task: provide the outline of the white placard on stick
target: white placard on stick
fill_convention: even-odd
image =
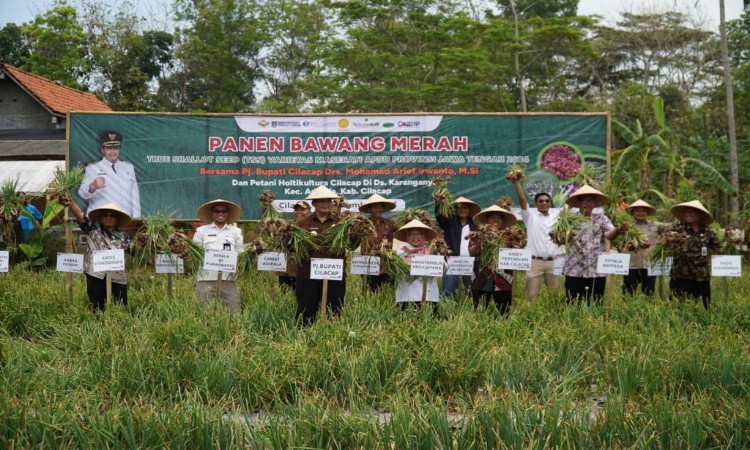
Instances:
[[[8,272],[9,270],[9,252],[7,251],[0,251],[0,272]]]
[[[442,277],[445,266],[445,257],[438,255],[414,255],[411,260],[410,276],[417,276]]]
[[[58,272],[62,272],[83,273],[84,263],[84,255],[80,254],[72,253],[68,253],[58,252],[57,255],[56,269]]]
[[[344,259],[313,258],[311,260],[310,279],[329,280],[334,280],[339,281],[343,279],[344,269]]]
[[[164,274],[173,273],[184,273],[184,260],[176,255],[164,254],[157,254],[155,261],[155,272]]]
[[[508,249],[504,248],[499,250],[499,260],[498,269],[507,270],[529,271],[531,268],[531,263],[532,257],[531,250],[523,249]]]
[[[222,250],[206,250],[204,258],[203,269],[209,271],[221,271],[225,273],[236,273],[238,254],[236,251]]]
[[[124,249],[115,249],[113,250],[104,250],[92,252],[92,267],[95,272],[120,271],[125,270],[125,264]]]
[[[624,253],[599,253],[597,261],[597,274],[604,274],[627,275],[629,272],[630,254]]]
[[[711,260],[711,276],[718,277],[740,277],[742,272],[741,267],[741,261],[742,257],[739,255],[712,255]]]
[[[673,261],[673,257],[668,257],[661,261],[657,262],[653,262],[649,260],[647,263],[647,276],[669,276],[671,269]]]
[[[287,261],[286,254],[281,252],[264,252],[258,255],[257,266],[258,271],[283,272],[287,271]]]
[[[566,259],[566,255],[562,254],[564,255],[557,255],[554,257],[554,261],[553,274],[556,276],[561,276],[563,273],[563,271]]]
[[[473,269],[475,257],[450,256],[449,255],[447,265],[448,263],[446,275],[469,276],[473,275]]]
[[[380,274],[380,256],[364,255],[354,255],[351,257],[350,270],[350,274],[377,276]]]

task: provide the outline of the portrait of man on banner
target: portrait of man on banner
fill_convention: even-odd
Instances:
[[[132,218],[141,218],[141,212],[140,195],[134,166],[130,163],[120,159],[123,138],[119,132],[111,130],[105,130],[98,135],[98,141],[102,157],[99,161],[91,163],[86,167],[84,179],[78,191],[80,197],[88,202],[87,212],[107,204],[114,204],[120,207]]]

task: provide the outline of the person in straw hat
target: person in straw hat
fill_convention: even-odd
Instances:
[[[336,202],[342,198],[325,186],[319,186],[309,193],[306,199],[312,202],[314,213],[299,221],[299,226],[316,236],[316,243],[320,246],[318,250],[311,252],[310,257],[301,261],[297,271],[296,293],[297,308],[296,315],[302,326],[310,325],[315,321],[321,304],[323,280],[310,279],[311,258],[342,258],[346,255],[332,254],[324,244],[323,234],[341,219],[336,212]],[[328,280],[327,306],[334,315],[339,315],[343,307],[346,290],[346,278],[345,273],[342,281]]]
[[[293,291],[296,289],[296,268],[292,260],[287,261],[287,262],[287,271],[279,274],[278,280],[281,285],[286,286]],[[311,208],[310,204],[304,201],[298,201],[293,206],[293,215],[294,221],[298,223],[303,219],[311,214]]]
[[[604,214],[593,213],[594,209],[604,206],[608,200],[606,195],[588,185],[584,185],[576,191],[567,199],[566,203],[569,207],[578,208],[581,215],[589,219],[579,226],[574,235],[570,238],[563,270],[565,277],[565,287],[568,303],[585,299],[588,305],[593,301],[598,304],[603,297],[607,277],[600,277],[597,273],[597,261],[599,254],[606,251],[605,239],[610,240],[617,236],[620,232]]]
[[[453,202],[457,205],[454,217],[444,217],[438,213],[437,202],[437,198],[435,204],[437,222],[444,232],[444,237],[452,255],[459,256],[470,256],[467,237],[471,231],[475,231],[477,227],[472,218],[482,210],[476,202],[464,197],[459,197]],[[447,275],[443,277],[443,284],[442,295],[445,297],[452,297],[458,289],[459,279],[465,287],[469,287],[471,276]]]
[[[370,219],[376,231],[377,235],[373,245],[374,249],[378,250],[384,242],[392,243],[396,227],[394,219],[383,218],[383,213],[395,209],[396,205],[395,203],[377,194],[373,194],[360,205],[359,212],[370,214]],[[393,281],[391,277],[386,274],[384,265],[381,265],[381,274],[378,276],[367,276],[367,286],[372,293],[385,284],[392,285]]]
[[[532,261],[530,270],[526,274],[526,297],[528,302],[533,305],[536,301],[542,286],[543,282],[552,290],[559,285],[559,277],[554,274],[554,259],[559,251],[559,246],[551,240],[550,233],[559,215],[559,210],[551,210],[552,198],[550,194],[545,192],[539,192],[534,197],[534,205],[537,209],[530,209],[520,181],[514,178],[513,183],[521,210],[521,217],[526,226],[528,239],[526,248],[532,252]]]
[[[231,224],[236,223],[242,215],[242,209],[236,204],[228,200],[216,199],[203,204],[198,209],[197,215],[205,225],[198,227],[192,240],[208,250],[223,250],[239,252],[243,250],[243,236],[241,230]],[[215,271],[199,270],[197,277],[197,294],[200,301],[205,304],[218,299],[230,312],[237,313],[241,312],[241,305],[239,292],[236,281],[236,273],[222,273],[221,292],[217,292],[219,272]]]
[[[709,308],[711,294],[710,277],[710,253],[719,251],[722,246],[716,235],[708,226],[713,221],[713,217],[698,200],[694,200],[673,206],[671,212],[678,222],[672,226],[669,230],[680,232],[686,236],[686,240],[681,246],[681,250],[675,253],[670,274],[670,289],[672,297],[701,299],[705,308]]]
[[[628,275],[623,278],[623,293],[629,295],[634,294],[640,285],[642,292],[647,295],[653,295],[655,288],[656,276],[648,276],[647,264],[651,247],[657,242],[659,234],[666,228],[666,224],[651,221],[647,218],[656,213],[656,208],[644,201],[639,199],[626,207],[627,211],[635,218],[635,227],[644,233],[645,237],[644,244],[639,248],[625,248],[620,250],[631,255]]]
[[[62,205],[70,208],[83,233],[87,235],[86,244],[87,249],[84,259],[84,270],[90,307],[93,312],[104,312],[106,305],[106,284],[105,273],[93,271],[92,253],[96,251],[121,249],[127,251],[130,246],[130,236],[121,230],[131,221],[131,217],[122,209],[114,204],[106,204],[90,210],[87,218],[80,207],[75,201],[61,200]],[[127,306],[127,277],[126,270],[109,272],[112,282],[112,298],[118,303]]]
[[[481,266],[475,262],[475,274],[471,281],[471,291],[475,309],[479,306],[480,302],[487,306],[491,300],[502,315],[508,315],[512,304],[512,293],[513,271],[509,270],[500,270],[487,266]],[[498,206],[494,205],[481,211],[473,219],[477,225],[490,227],[497,231],[515,224],[517,220],[512,213]],[[475,240],[469,239],[469,251],[472,256],[478,257],[481,252],[481,244]]]
[[[417,255],[429,255],[431,247],[430,242],[437,237],[437,232],[417,219],[415,219],[395,231],[394,238],[405,243],[396,253],[402,258],[406,264],[410,266],[412,258]],[[396,303],[400,305],[403,310],[407,309],[410,305],[420,305],[423,297],[423,277],[415,277],[402,281],[398,284],[395,297]],[[436,277],[428,277],[426,299],[432,305],[434,314],[435,306],[439,300],[439,291]]]

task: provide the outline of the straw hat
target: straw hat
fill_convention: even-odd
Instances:
[[[383,204],[384,212],[393,210],[396,206],[395,202],[390,201],[383,197],[378,194],[373,194],[360,205],[359,211],[365,213],[369,212],[371,206],[375,204]]]
[[[131,217],[122,209],[113,203],[108,203],[103,206],[93,209],[88,212],[88,216],[91,221],[95,222],[99,222],[105,212],[115,212],[117,215],[117,227],[122,228],[126,225],[131,222]]]
[[[321,185],[313,190],[305,199],[306,200],[334,199],[340,199],[341,197],[333,191],[325,186]]]
[[[409,230],[414,229],[419,229],[424,231],[426,240],[429,241],[435,239],[437,236],[437,232],[417,219],[415,219],[395,231],[394,238],[402,241],[407,242],[407,234]]]
[[[458,197],[453,203],[464,205],[469,207],[470,212],[470,216],[475,216],[481,211],[481,207],[475,202],[467,198],[463,197]]]
[[[200,206],[197,213],[202,222],[207,223],[213,223],[212,209],[214,206],[221,205],[227,206],[228,210],[227,223],[235,223],[242,216],[242,210],[239,205],[227,200],[217,199],[206,203]]]
[[[713,221],[713,217],[711,213],[707,211],[700,201],[696,200],[691,201],[683,203],[676,205],[671,208],[671,212],[673,216],[679,220],[682,220],[682,215],[687,209],[691,209],[698,213],[701,217],[701,223],[704,225],[708,225]]]
[[[294,204],[293,209],[294,210],[302,209],[303,210],[309,210],[312,208],[311,207],[307,202],[303,201],[299,201]]]
[[[474,216],[473,219],[476,224],[481,224],[485,223],[489,215],[494,213],[498,213],[502,215],[503,219],[503,226],[509,226],[513,225],[518,221],[514,214],[496,205],[492,205]]]
[[[656,213],[656,208],[644,201],[639,199],[640,200],[638,200],[634,202],[625,209],[629,210],[632,214],[632,210],[636,208],[644,208],[648,210],[648,215],[652,215]]]
[[[581,197],[589,195],[593,195],[595,198],[595,202],[594,207],[601,207],[608,203],[608,198],[606,195],[594,188],[589,185],[584,185],[574,192],[566,201],[566,205],[573,207],[580,208],[580,201]]]

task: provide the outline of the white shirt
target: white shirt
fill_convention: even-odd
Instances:
[[[114,163],[114,171],[111,162],[103,158],[98,162],[90,164],[86,167],[84,179],[78,191],[79,196],[83,199],[88,201],[87,215],[92,210],[110,203],[114,204],[121,208],[133,218],[141,218],[141,210],[139,190],[133,165],[127,162],[118,160]],[[95,190],[92,194],[89,190],[91,183],[99,176],[105,177],[105,187]]]
[[[466,239],[470,232],[470,228],[467,222],[467,224],[463,226],[461,231],[460,248],[460,255],[455,256],[471,256],[469,252],[469,241],[470,240]]]
[[[535,208],[533,209],[529,208],[525,210],[521,209],[521,217],[527,228],[527,244],[526,249],[531,250],[532,256],[544,258],[553,258],[558,252],[558,247],[550,238],[549,233],[554,225],[559,214],[559,210],[550,209],[547,216],[542,214]]]
[[[207,250],[224,250],[224,243],[229,244],[229,250],[239,252],[243,251],[243,237],[240,229],[231,225],[227,224],[220,228],[214,223],[198,227],[192,240],[201,245]],[[218,279],[218,271],[207,271],[202,269],[198,272],[197,281],[213,281]],[[222,273],[222,280],[236,280],[235,273]]]

